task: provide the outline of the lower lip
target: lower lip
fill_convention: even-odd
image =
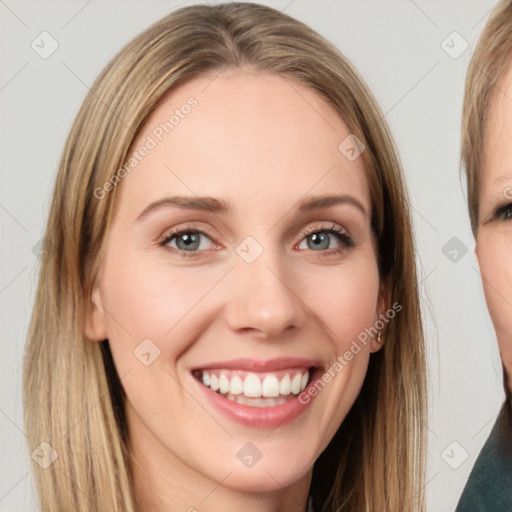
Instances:
[[[276,428],[290,423],[299,416],[304,413],[313,400],[313,396],[306,396],[310,387],[316,383],[316,375],[318,370],[314,370],[313,377],[305,390],[287,402],[279,405],[259,408],[243,405],[223,397],[216,392],[205,386],[194,377],[194,379],[205,395],[215,408],[231,420],[250,427],[265,428]],[[303,395],[305,399],[303,404],[298,398]]]

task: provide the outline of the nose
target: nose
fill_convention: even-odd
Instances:
[[[293,281],[292,270],[287,270],[277,255],[270,255],[269,251],[265,251],[256,261],[249,263],[238,257],[230,274],[228,297],[228,303],[226,307],[226,315],[229,326],[232,330],[240,332],[249,332],[262,339],[273,339],[278,337],[287,329],[299,328],[304,324],[306,312],[303,300],[294,289],[294,285],[298,288],[298,283]]]

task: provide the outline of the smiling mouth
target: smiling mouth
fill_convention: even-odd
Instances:
[[[193,375],[201,384],[227,399],[239,404],[260,408],[277,406],[288,402],[305,390],[311,381],[315,368],[298,367],[272,372],[249,372],[240,370],[220,369],[209,369],[193,370]]]

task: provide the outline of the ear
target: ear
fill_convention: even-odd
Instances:
[[[107,338],[107,334],[105,318],[105,311],[102,304],[100,291],[98,286],[95,285],[92,293],[86,308],[85,329],[85,334],[87,338],[93,341],[102,341]]]
[[[381,279],[379,294],[378,293],[375,323],[375,327],[379,329],[379,334],[373,337],[370,344],[370,352],[376,352],[381,349],[384,343],[386,327],[389,320],[386,315],[386,312],[391,308],[391,284],[389,278]]]

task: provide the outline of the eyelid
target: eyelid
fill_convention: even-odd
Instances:
[[[306,228],[301,232],[301,236],[303,237],[307,235],[316,231],[322,230],[335,229],[347,234],[349,234],[348,230],[341,225],[336,223],[332,221],[318,221],[323,224],[310,226]]]

